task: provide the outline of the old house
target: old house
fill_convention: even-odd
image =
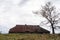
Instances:
[[[10,29],[9,32],[10,33],[49,33],[51,32],[47,30],[42,28],[38,25],[16,25],[16,26]]]

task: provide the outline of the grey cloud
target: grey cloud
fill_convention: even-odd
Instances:
[[[20,6],[24,5],[27,1],[30,1],[28,0],[22,0],[19,4]]]
[[[1,21],[0,21],[0,24],[1,25],[0,28],[2,28],[2,30],[3,32],[7,32],[8,28],[14,27],[14,25],[16,25],[16,22],[17,24],[25,24],[26,23],[26,24],[39,24],[40,23],[40,21],[42,18],[39,17],[36,17],[36,16],[35,17],[33,13],[31,13],[32,9],[34,9],[35,10],[35,7],[37,9],[38,6],[37,4],[39,4],[40,2],[36,0],[31,0],[31,1],[30,0],[21,0],[21,1],[20,0],[15,0],[13,1],[13,0],[4,0],[3,1],[1,0],[1,2],[0,5],[6,6],[5,7],[2,7],[0,6],[0,19]],[[23,8],[21,7],[20,6],[23,6]],[[27,3],[28,5],[25,5]],[[2,10],[2,9],[5,9],[5,10]],[[43,0],[42,2],[44,2]],[[29,4],[27,2],[29,2]],[[3,13],[2,11],[4,11]],[[4,24],[5,26],[3,26]],[[8,1],[8,2],[5,2]],[[17,5],[20,5],[20,6]],[[18,2],[16,3],[16,2]],[[1,16],[3,16],[1,17]],[[4,2],[3,2],[4,1]],[[20,3],[19,3],[20,2]],[[36,3],[36,4],[35,3]],[[34,5],[35,4],[35,5]],[[24,5],[24,6],[23,5]],[[1,11],[2,10],[2,11]],[[45,27],[45,26],[44,26]],[[0,30],[1,30],[1,29]]]

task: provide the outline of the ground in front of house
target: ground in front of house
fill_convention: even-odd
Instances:
[[[42,34],[30,33],[14,33],[10,34],[0,34],[0,40],[60,40],[60,34],[54,34],[56,35],[50,34]]]

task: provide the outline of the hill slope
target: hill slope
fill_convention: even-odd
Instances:
[[[25,33],[22,33],[18,34],[0,34],[0,40],[60,40],[60,35],[56,35],[46,34],[34,34],[36,33],[30,34],[25,34],[27,33],[23,34]]]

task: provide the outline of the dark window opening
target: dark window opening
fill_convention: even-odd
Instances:
[[[29,33],[29,31],[24,31],[27,33]]]

